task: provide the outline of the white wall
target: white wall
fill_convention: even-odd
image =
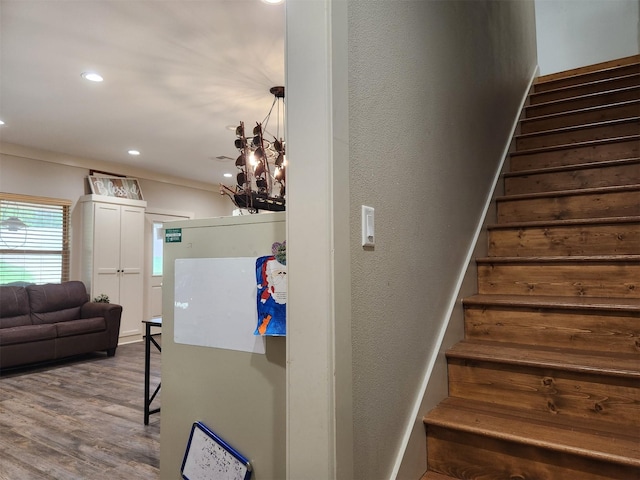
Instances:
[[[148,208],[192,212],[195,218],[204,218],[231,214],[234,206],[226,197],[222,197],[214,186],[189,186],[189,183],[176,178],[172,184],[169,179],[161,178],[151,172],[138,171],[129,171],[125,166],[85,159],[68,157],[55,153],[18,146],[4,143],[0,147],[0,191],[4,192],[69,199],[73,202],[72,209],[80,196],[90,193],[86,180],[90,169],[113,172],[138,178]]]
[[[287,333],[287,479],[292,480],[361,479],[352,469],[351,348],[350,310],[348,126],[347,2],[343,0],[294,0],[287,2],[286,14],[287,155],[293,160],[288,166],[287,247],[289,287]]]
[[[541,75],[544,75],[633,55],[640,53],[640,2],[636,0],[535,0],[538,58]]]
[[[133,176],[139,179],[140,185],[149,210],[169,210],[175,212],[193,213],[195,219],[229,215],[235,207],[229,199],[222,197],[214,186],[209,186],[209,190],[170,183],[165,179],[151,179],[157,177],[149,171],[145,179],[145,171],[128,172],[125,167],[86,159],[71,158],[55,153],[18,146],[4,143],[0,147],[0,191],[4,192],[66,199],[72,201],[72,230],[79,217],[75,209],[78,198],[90,192],[86,181],[90,168]],[[74,259],[79,253],[79,246],[72,244],[72,266],[77,267]],[[72,278],[77,278],[78,272],[72,269]],[[179,179],[174,180],[179,183]]]

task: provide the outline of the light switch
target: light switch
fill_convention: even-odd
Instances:
[[[362,205],[362,245],[365,247],[373,247],[375,244],[375,231],[374,212],[374,208]]]

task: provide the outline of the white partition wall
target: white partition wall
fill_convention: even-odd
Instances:
[[[239,270],[250,270],[248,259],[271,254],[272,243],[285,241],[285,213],[267,214],[172,222],[164,226],[174,229],[172,241],[164,244],[164,271],[162,345],[161,451],[160,466],[162,479],[173,480],[180,477],[180,468],[192,424],[201,421],[251,461],[255,479],[285,479],[285,386],[286,340],[283,336],[254,339],[251,321],[239,331],[230,322],[246,322],[257,299],[250,294]],[[251,346],[247,347],[241,340],[249,338]],[[189,282],[200,282],[190,289]],[[248,309],[238,302],[251,304]],[[246,273],[255,275],[255,269]]]

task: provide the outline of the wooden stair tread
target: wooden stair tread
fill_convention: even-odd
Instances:
[[[529,96],[532,98],[538,97],[550,94],[561,93],[565,92],[569,93],[573,90],[589,87],[603,85],[621,80],[632,79],[638,79],[640,82],[640,73],[636,72],[619,75],[613,75],[610,77],[602,79],[591,80],[581,83],[553,88],[546,90],[532,92]],[[543,85],[544,81],[539,83],[534,83],[534,85],[539,86]],[[554,82],[548,82],[549,85]]]
[[[476,399],[463,398],[459,397],[449,397],[441,402],[441,404],[451,408],[458,408],[470,410],[477,410],[491,413],[497,411],[509,415],[514,415],[520,418],[548,423],[556,426],[572,428],[576,426],[574,419],[554,415],[552,418],[541,418],[538,412],[528,409],[500,404],[500,405]],[[582,431],[604,433],[608,433],[621,438],[635,440],[640,442],[640,432],[633,426],[617,424],[604,424],[600,421],[595,419],[584,418],[578,427]]]
[[[554,197],[571,196],[604,193],[624,192],[640,190],[640,184],[631,184],[629,185],[623,185],[600,187],[585,188],[570,190],[561,190],[546,192],[538,192],[532,193],[507,195],[496,198],[496,202],[541,198]]]
[[[514,222],[498,224],[492,224],[487,227],[488,230],[509,229],[518,229],[544,227],[559,227],[566,226],[589,225],[621,224],[636,223],[640,223],[640,216],[627,216],[623,217],[603,217],[557,220],[546,220],[523,222]]]
[[[533,107],[550,105],[578,100],[586,98],[594,98],[600,96],[633,90],[639,88],[640,84],[631,84],[633,85],[619,87],[615,87],[605,90],[587,93],[579,93],[573,96],[556,99],[538,103],[531,103],[525,106],[525,108],[533,108]],[[529,97],[533,98],[556,92],[561,89],[553,89],[549,90],[532,92]],[[592,82],[587,82],[565,87],[564,88],[568,91],[582,87],[591,83]],[[624,78],[625,75],[622,76],[609,78],[602,80],[602,83],[613,82],[619,78]],[[626,76],[638,76],[636,72]]]
[[[504,178],[509,178],[526,176],[547,173],[553,173],[594,168],[602,168],[632,164],[640,163],[640,156],[631,158],[608,160],[599,161],[576,164],[562,165],[547,167],[509,172],[505,172],[503,175]]]
[[[625,100],[625,101],[609,103],[602,105],[581,108],[565,111],[539,115],[527,117],[520,120],[520,124],[524,123],[543,120],[558,117],[574,115],[584,113],[611,108],[628,106],[637,104],[640,110],[640,100]]]
[[[632,141],[636,140],[636,141],[640,142],[640,134],[636,135],[630,135],[619,137],[614,137],[603,139],[585,141],[559,145],[544,147],[522,150],[515,151],[508,154],[512,157],[543,153],[554,151],[585,147],[590,147],[614,143]]]
[[[564,256],[526,256],[518,257],[514,256],[510,257],[503,256],[497,257],[484,257],[476,259],[476,264],[505,264],[509,263],[528,264],[533,264],[572,263],[633,263],[631,264],[640,263],[640,255],[592,255],[584,256],[580,255]]]
[[[634,123],[640,121],[640,116],[633,116],[611,120],[606,120],[589,123],[556,128],[517,135],[515,137],[516,140],[538,137],[555,134],[569,133],[576,131],[602,127],[613,126],[628,123]]]
[[[546,106],[562,104],[584,99],[595,98],[603,96],[610,95],[640,89],[640,85],[633,85],[635,86],[616,88],[599,92],[578,95],[573,97],[564,98],[525,106],[525,111],[528,109],[534,109],[540,107],[546,107]]]
[[[431,471],[427,471],[420,479],[421,480],[456,480],[455,477],[450,477],[450,476]]]
[[[555,348],[475,340],[463,340],[446,351],[447,358],[452,359],[479,361],[542,369],[548,369],[640,379],[640,355],[636,354],[609,352],[602,354],[591,352],[570,351],[565,348]]]
[[[479,402],[448,397],[424,417],[425,424],[471,433],[575,455],[583,456],[617,464],[640,467],[640,442],[637,435],[628,435],[628,431],[617,433],[605,432],[590,428],[590,423],[571,426],[565,426],[548,418],[542,419],[534,412],[518,411]]]
[[[621,298],[577,297],[542,296],[476,294],[463,300],[464,306],[510,306],[524,308],[542,308],[557,309],[611,311],[620,311],[635,312],[640,315],[640,298]]]
[[[534,81],[534,85],[539,85],[550,84],[558,81],[572,78],[587,77],[595,73],[614,72],[623,68],[636,65],[640,70],[640,55],[636,54],[630,56],[580,67],[537,77]]]

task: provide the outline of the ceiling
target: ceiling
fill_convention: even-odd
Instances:
[[[126,164],[172,176],[214,184],[235,182],[222,176],[226,172],[235,174],[235,133],[228,128],[244,121],[248,126],[263,121],[274,100],[269,88],[284,84],[284,6],[267,4],[256,0],[0,0],[0,119],[6,123],[0,127],[0,141],[61,153],[76,157]],[[91,83],[80,76],[85,71],[98,71],[105,79],[100,83]],[[130,148],[142,153],[135,157],[128,155]],[[273,114],[269,127],[276,121]]]

